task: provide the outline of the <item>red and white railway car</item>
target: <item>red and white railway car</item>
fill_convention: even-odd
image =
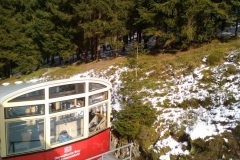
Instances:
[[[61,160],[65,159],[78,160],[83,160],[105,152],[109,151],[110,147],[110,117],[111,87],[111,83],[105,80],[96,78],[80,78],[78,79],[67,79],[36,83],[25,83],[12,85],[0,86],[0,159],[7,160],[21,160],[25,159],[32,160]]]

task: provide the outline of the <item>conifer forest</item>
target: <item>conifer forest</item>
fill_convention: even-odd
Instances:
[[[151,36],[155,36],[157,40],[157,47],[162,48],[171,46],[176,47],[182,50],[187,50],[194,44],[209,43],[216,38],[216,30],[222,30],[230,24],[236,27],[235,37],[237,37],[237,33],[240,10],[240,2],[237,0],[0,0],[0,77],[9,77],[16,73],[26,74],[36,70],[45,63],[53,61],[53,57],[58,56],[64,60],[68,60],[71,55],[79,55],[90,51],[92,61],[97,61],[101,58],[100,53],[100,46],[105,43],[109,43],[115,52],[115,56],[118,56],[118,49],[123,47],[129,43],[129,38],[136,33],[137,37],[135,40],[147,42]]]

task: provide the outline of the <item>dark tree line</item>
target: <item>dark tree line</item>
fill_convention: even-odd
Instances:
[[[227,23],[236,23],[236,37],[239,17],[239,10],[240,2],[237,0],[60,0],[0,0],[0,77],[8,77],[12,75],[14,67],[16,72],[27,73],[36,69],[43,64],[44,60],[54,60],[53,57],[58,56],[67,61],[72,54],[78,54],[91,50],[91,60],[100,60],[100,43],[109,42],[115,51],[115,57],[119,47],[123,47],[128,41],[128,37],[135,33],[138,35],[138,40],[144,39],[145,43],[152,35],[157,37],[159,47],[163,47],[177,42],[182,49],[187,49],[194,43],[210,42],[216,38],[216,30],[219,28],[224,28]]]

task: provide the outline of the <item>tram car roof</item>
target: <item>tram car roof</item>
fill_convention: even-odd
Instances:
[[[12,84],[6,83],[5,84],[3,83],[0,87],[0,108],[2,105],[3,101],[10,97],[14,95],[30,89],[47,86],[51,86],[57,84],[57,83],[60,84],[65,85],[63,84],[68,84],[72,82],[84,82],[91,81],[98,82],[101,84],[105,82],[105,84],[108,83],[108,85],[111,85],[111,83],[104,79],[96,78],[80,78],[78,79],[65,79],[48,81],[42,82],[38,82],[34,81],[27,83]],[[111,86],[110,86],[111,88],[113,87]]]

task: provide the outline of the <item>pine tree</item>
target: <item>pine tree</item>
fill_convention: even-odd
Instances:
[[[37,67],[41,61],[41,57],[38,48],[34,42],[31,38],[30,31],[31,33],[31,27],[32,15],[31,17],[32,12],[31,8],[34,3],[27,3],[26,4],[24,0],[20,1],[2,1],[1,4],[2,9],[1,12],[2,21],[1,26],[1,41],[0,46],[1,52],[1,56],[5,61],[5,66],[9,72],[5,75],[9,76],[13,73],[12,68],[15,67],[15,72],[21,73],[25,73],[30,72],[36,69],[36,65]]]
[[[116,113],[115,118],[114,116],[115,121],[112,122],[115,130],[119,133],[121,137],[126,138],[130,141],[132,141],[136,140],[139,135],[142,128],[147,128],[152,126],[156,119],[156,109],[149,103],[145,103],[142,101],[143,97],[143,95],[138,92],[142,87],[141,81],[136,79],[134,71],[128,71],[130,72],[125,72],[122,76],[122,80],[124,87],[120,92],[123,98],[122,100],[121,107],[122,109]]]
[[[44,54],[45,53],[42,58],[47,58],[57,56],[59,56],[59,60],[60,64],[62,59],[66,61],[70,58],[70,56],[76,53],[77,47],[73,40],[73,33],[71,32],[73,27],[72,22],[72,13],[73,9],[71,6],[70,1],[64,0],[66,1],[52,1],[50,2],[46,1],[42,1],[39,8],[36,12],[33,26],[35,30],[36,33],[34,37],[38,44],[41,48]]]
[[[238,36],[238,28],[240,17],[240,4],[239,0],[232,0],[231,2],[230,0],[230,5],[231,7],[230,12],[231,18],[232,16],[233,21],[235,21],[235,38],[239,37]]]

